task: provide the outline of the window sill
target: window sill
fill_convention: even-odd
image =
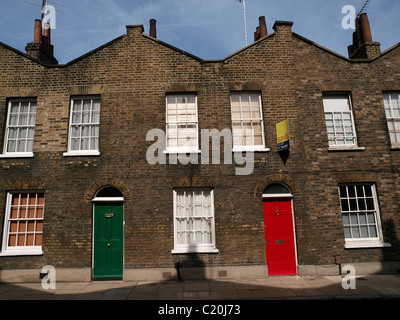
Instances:
[[[197,253],[219,253],[219,250],[213,247],[201,247],[195,246],[197,247],[191,247],[179,248],[171,250],[171,253],[174,254],[178,254]]]
[[[364,151],[365,149],[365,147],[349,146],[329,146],[328,152],[329,151],[334,151],[332,152],[339,151]]]
[[[41,248],[36,249],[32,249],[22,248],[20,249],[8,249],[2,252],[0,252],[0,256],[33,256],[42,255],[44,254]]]
[[[258,147],[244,148],[240,148],[234,147],[232,150],[232,152],[269,152],[270,150],[270,148]]]
[[[391,148],[391,150],[400,150],[400,146],[397,145],[395,146],[392,145]]]
[[[346,240],[345,243],[345,249],[362,248],[376,248],[391,247],[391,244],[389,243],[385,243],[381,241],[377,240]]]
[[[100,156],[100,152],[98,151],[81,151],[73,152],[75,151],[64,152],[63,155],[65,157],[71,157],[88,156]]]
[[[0,154],[0,158],[34,158],[34,153],[32,152],[27,152],[25,153],[12,153]]]

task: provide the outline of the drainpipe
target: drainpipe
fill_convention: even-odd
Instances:
[[[175,269],[177,270],[178,280],[180,282],[182,281],[180,273],[180,262],[179,260],[175,262]]]
[[[335,260],[335,264],[339,266],[339,275],[343,274],[342,273],[341,266],[342,261],[341,263],[341,257],[340,255],[336,255],[335,257],[334,255]]]

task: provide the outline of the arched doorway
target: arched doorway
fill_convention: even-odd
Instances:
[[[124,222],[123,205],[124,199],[122,194],[118,189],[108,186],[99,190],[93,199],[93,279],[122,279],[123,275],[124,243]]]
[[[288,187],[278,183],[274,183],[266,187],[263,193],[263,210],[264,218],[265,240],[266,257],[269,275],[290,275],[297,274],[297,266],[294,224],[293,205],[293,196]]]

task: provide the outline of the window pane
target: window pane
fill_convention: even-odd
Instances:
[[[71,145],[70,149],[75,151],[80,150],[79,145],[79,139],[75,138],[72,138],[71,141]]]
[[[357,200],[358,202],[358,209],[360,210],[364,210],[366,209],[365,200],[366,199],[362,198]]]
[[[342,198],[347,197],[347,187],[343,186],[340,186],[339,189],[340,197]]]
[[[367,216],[368,223],[375,223],[375,218],[374,213],[368,213]]]
[[[359,216],[359,220],[360,224],[366,224],[367,222],[366,216],[363,212],[362,215],[360,212]]]
[[[349,209],[348,200],[346,199],[342,199],[341,201],[341,205],[342,211],[349,211]]]
[[[342,215],[343,219],[343,224],[345,225],[349,225],[350,223],[349,214],[344,214]]]
[[[361,234],[361,238],[368,238],[368,227],[366,226],[361,226],[360,228]]]
[[[376,226],[369,226],[369,229],[370,237],[378,237],[377,233]]]
[[[25,152],[26,140],[18,140],[17,143],[17,150],[15,151],[20,152]]]
[[[351,225],[357,225],[358,223],[358,221],[357,214],[351,214],[350,217],[350,221]]]
[[[347,187],[348,189],[348,193],[349,197],[355,197],[356,195],[355,191],[355,187],[353,186],[349,186]]]
[[[374,205],[374,201],[373,198],[367,198],[366,200],[367,206],[367,210],[373,210],[375,209]]]
[[[16,144],[15,140],[9,140],[8,143],[7,148],[7,152],[15,152]]]
[[[325,112],[344,111],[350,111],[350,108],[349,99],[347,95],[340,95],[336,96],[332,95],[327,95],[323,97],[323,101],[324,107]]]
[[[242,119],[251,119],[250,105],[249,96],[241,96],[241,101],[242,115]]]
[[[363,197],[364,195],[364,190],[363,186],[356,186],[356,192],[358,197]]]
[[[349,200],[350,204],[350,210],[353,211],[357,211],[357,203],[356,199],[351,199]]]
[[[79,114],[82,109],[83,101],[79,99],[75,100],[73,100],[73,106],[72,110],[73,112],[78,111],[79,111]]]
[[[353,238],[360,238],[360,235],[358,227],[352,227],[351,230],[352,230],[352,234]]]
[[[344,227],[344,232],[345,238],[351,238],[351,234],[350,227]]]

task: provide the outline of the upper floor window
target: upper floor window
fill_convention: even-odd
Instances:
[[[44,193],[26,192],[20,193],[9,193],[7,196],[6,210],[1,255],[31,255],[42,254],[42,243],[43,225],[45,198]]]
[[[166,150],[168,152],[195,152],[199,150],[198,131],[197,95],[193,94],[182,94],[172,95],[166,95],[166,137],[167,141]]]
[[[400,146],[400,92],[392,92],[390,93],[384,93],[383,95],[384,105],[388,128],[391,142],[392,146]]]
[[[261,95],[256,93],[237,93],[231,95],[231,106],[232,128],[233,150],[266,150],[265,145],[264,130],[262,112]]]
[[[323,100],[327,133],[329,145],[331,147],[357,147],[357,141],[350,96],[347,94],[338,94],[334,95],[324,95]]]
[[[3,156],[33,156],[33,147],[37,104],[36,100],[30,99],[20,99],[22,100],[13,99],[9,101],[5,134]]]
[[[100,114],[100,97],[73,97],[71,101],[70,122],[69,127],[69,136],[68,151],[65,155],[99,155],[99,136]]]

